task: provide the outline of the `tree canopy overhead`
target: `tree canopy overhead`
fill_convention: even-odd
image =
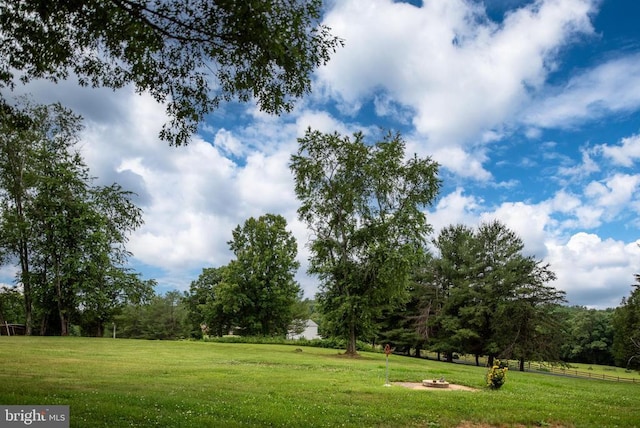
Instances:
[[[24,82],[37,78],[46,78],[55,81],[76,75],[81,85],[105,86],[116,89],[132,83],[138,92],[149,92],[158,102],[166,102],[170,120],[161,130],[161,137],[176,145],[186,144],[204,115],[216,109],[221,101],[237,99],[244,102],[255,98],[261,110],[275,114],[292,109],[294,99],[310,91],[310,75],[315,68],[327,62],[330,56],[343,42],[331,35],[328,28],[319,23],[322,10],[322,0],[45,0],[0,0],[0,87],[14,87],[17,78]]]

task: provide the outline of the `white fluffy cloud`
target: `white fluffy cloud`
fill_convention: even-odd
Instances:
[[[636,55],[618,58],[608,61],[593,69],[588,70],[576,76],[563,86],[555,89],[556,93],[543,99],[540,103],[533,105],[525,115],[524,122],[530,125],[547,128],[570,127],[588,120],[596,119],[612,113],[631,111],[640,107],[640,55]]]
[[[553,243],[548,244],[549,254],[547,258],[558,277],[555,285],[566,291],[568,300],[574,304],[600,308],[615,307],[619,305],[621,297],[629,294],[633,278],[629,272],[638,272],[640,268],[640,240],[628,244],[610,239],[602,240],[598,235],[581,232],[572,236],[568,242],[559,244]]]
[[[640,135],[637,134],[629,137],[623,138],[619,145],[603,145],[599,146],[605,157],[611,159],[614,164],[623,166],[624,167],[632,167],[635,161],[640,160]]]
[[[613,218],[623,209],[629,205],[629,203],[637,194],[638,187],[640,183],[640,175],[616,174],[601,181],[593,181],[585,188],[585,195],[590,198],[594,205],[601,208],[606,211],[607,216],[609,219]]]
[[[539,1],[510,13],[500,25],[489,20],[480,4],[461,0],[439,1],[425,1],[421,8],[388,0],[346,0],[337,3],[324,20],[337,34],[345,39],[346,47],[338,52],[327,66],[320,70],[319,77],[344,103],[357,105],[376,96],[378,91],[415,111],[413,122],[417,131],[428,137],[430,150],[434,152],[453,147],[464,147],[477,143],[477,135],[489,130],[500,131],[501,126],[528,99],[530,91],[541,88],[548,73],[554,69],[553,54],[577,35],[593,33],[589,17],[595,2],[586,0]],[[480,180],[488,177],[480,164],[470,170],[462,166],[464,162],[442,163],[457,173],[475,174]]]

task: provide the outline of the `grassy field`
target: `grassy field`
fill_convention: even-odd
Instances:
[[[363,353],[359,359],[344,358],[335,350],[278,345],[259,345],[76,338],[4,337],[0,338],[0,404],[70,405],[71,427],[234,427],[245,426],[336,427],[487,427],[491,426],[606,427],[640,427],[640,383],[630,384],[569,378],[542,374],[509,372],[507,382],[501,390],[493,391],[484,388],[485,368],[395,356],[389,357],[389,381],[417,382],[443,376],[450,382],[477,388],[476,392],[413,390],[398,386],[385,387],[385,358],[383,354]]]

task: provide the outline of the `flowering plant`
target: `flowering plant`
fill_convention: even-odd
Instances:
[[[488,371],[486,376],[487,386],[492,389],[498,389],[505,383],[506,379],[506,374],[508,370],[507,366],[502,364],[499,360],[496,360],[493,365]]]

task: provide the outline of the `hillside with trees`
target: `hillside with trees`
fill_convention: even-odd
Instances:
[[[321,0],[278,2],[99,0],[0,0],[0,264],[17,268],[14,287],[0,287],[0,321],[22,323],[26,334],[107,336],[116,329],[120,337],[166,339],[223,335],[232,332],[246,336],[283,337],[301,321],[314,317],[324,336],[346,340],[346,353],[354,356],[358,339],[374,344],[389,343],[397,351],[418,357],[430,350],[452,362],[457,354],[511,359],[573,362],[640,368],[640,275],[619,307],[603,310],[565,306],[564,293],[553,288],[554,268],[525,253],[522,239],[498,220],[476,226],[448,225],[434,239],[425,211],[434,201],[441,186],[437,164],[430,159],[406,156],[404,139],[392,132],[376,142],[366,142],[364,133],[345,136],[308,130],[290,162],[300,206],[297,214],[312,233],[310,271],[320,282],[315,301],[304,301],[294,275],[298,269],[297,244],[281,214],[251,218],[233,230],[229,248],[235,258],[226,266],[206,267],[187,292],[172,291],[156,296],[154,280],[145,280],[129,268],[128,237],[144,223],[134,195],[118,184],[97,187],[77,148],[83,121],[61,105],[35,105],[11,98],[15,87],[44,78],[54,82],[73,78],[80,85],[117,89],[130,86],[164,104],[169,118],[159,136],[172,145],[186,145],[206,116],[230,101],[255,102],[261,111],[276,114],[292,110],[295,100],[311,91],[311,73],[326,63],[343,42],[321,24]]]

